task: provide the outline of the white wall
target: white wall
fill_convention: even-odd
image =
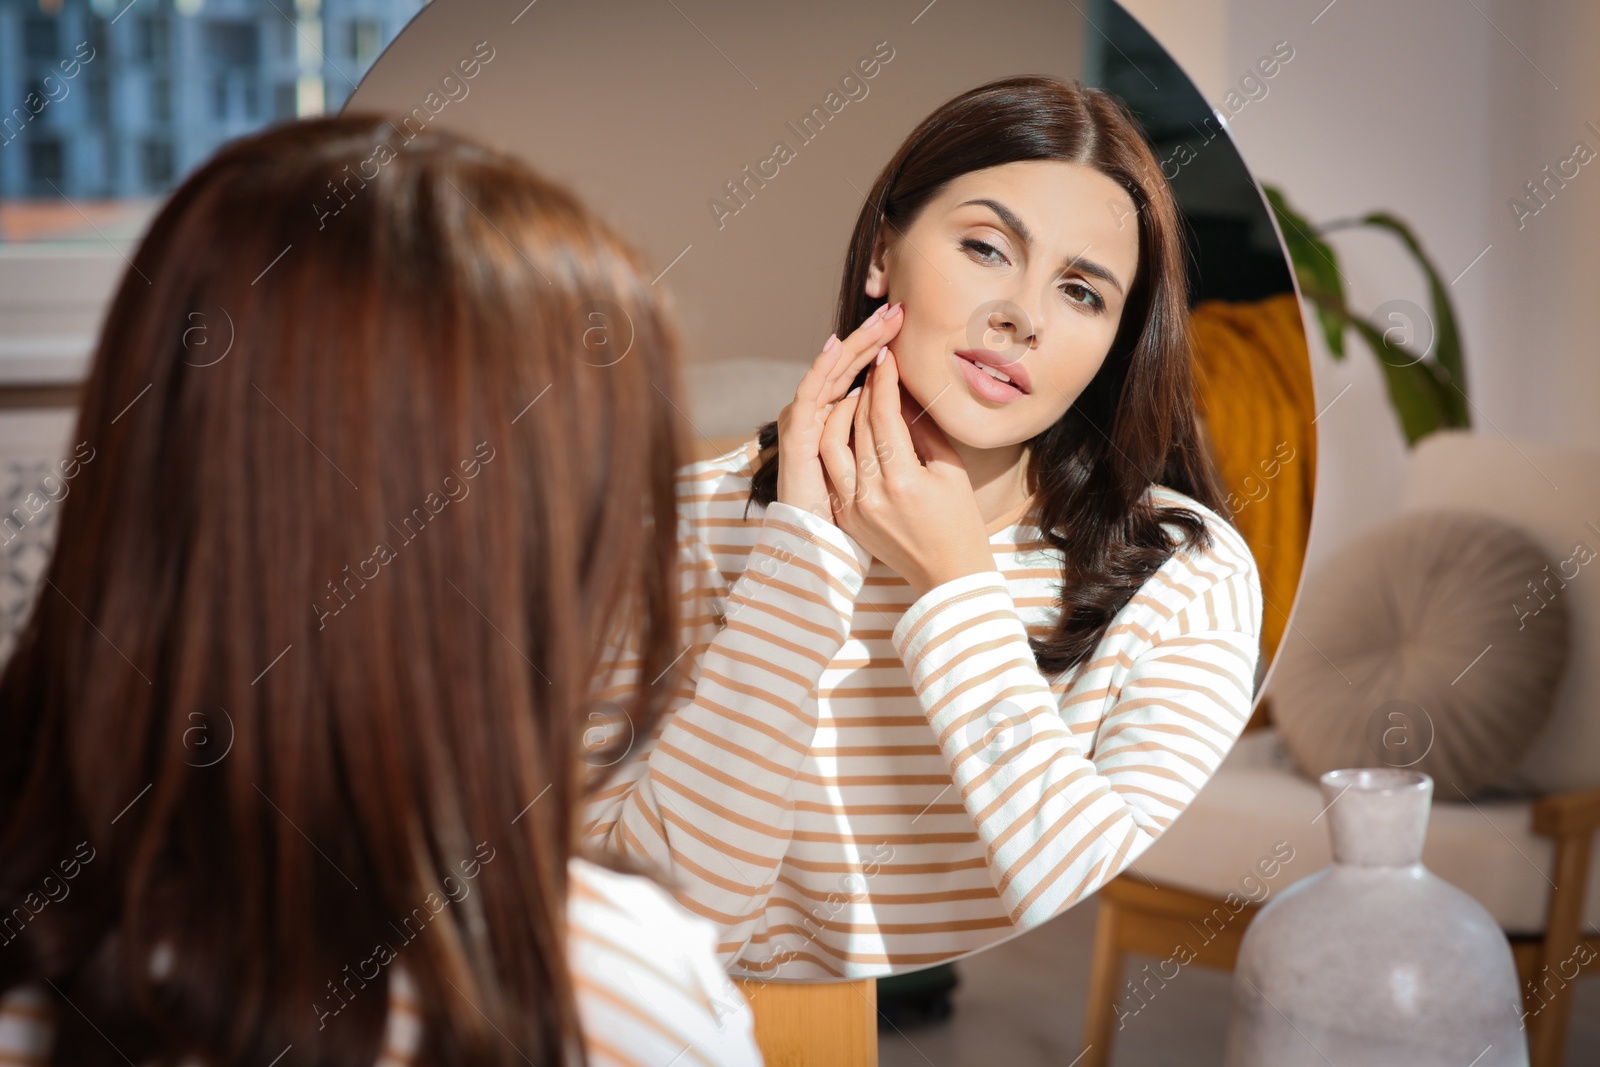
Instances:
[[[1554,168],[1581,138],[1599,153],[1600,127],[1600,76],[1591,60],[1600,36],[1600,7],[1587,0],[1418,0],[1402,5],[1367,0],[1291,3],[1275,0],[1125,0],[1126,4],[1188,71],[1215,107],[1229,87],[1280,39],[1292,44],[1295,58],[1231,122],[1238,149],[1258,180],[1277,185],[1301,211],[1318,223],[1386,209],[1410,223],[1446,281],[1466,271],[1451,289],[1462,332],[1474,430],[1525,440],[1600,445],[1600,160],[1590,163],[1519,231],[1506,202],[1547,163]],[[1397,512],[1407,451],[1373,354],[1349,334],[1345,360],[1335,362],[1315,331],[1309,336],[1319,403],[1319,471],[1308,567],[1314,567],[1354,535]],[[1385,234],[1357,231],[1335,236],[1352,307],[1366,312],[1395,297],[1427,306],[1425,283],[1401,248]],[[1201,13],[1226,27],[1220,56],[1215,36],[1192,28]]]

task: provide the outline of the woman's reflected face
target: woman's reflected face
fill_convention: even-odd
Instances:
[[[1138,215],[1133,201],[1120,184],[1091,167],[1062,161],[1026,161],[970,172],[953,180],[926,205],[903,235],[885,229],[864,284],[868,295],[905,303],[905,322],[890,346],[906,390],[950,438],[976,448],[1002,447],[1026,441],[1057,421],[1099,370],[1114,339],[1138,263]],[[985,362],[1012,382],[979,368]]]

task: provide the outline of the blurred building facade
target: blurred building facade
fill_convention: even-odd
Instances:
[[[285,118],[337,112],[380,53],[427,1],[421,0],[0,0],[0,198],[112,199],[163,195],[224,142]]]

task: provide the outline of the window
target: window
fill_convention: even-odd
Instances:
[[[25,111],[33,114],[32,125],[36,126],[42,122],[48,121],[48,114],[54,105],[42,78],[33,77],[28,80],[23,99],[23,106]],[[58,98],[62,92],[61,78],[52,78]]]
[[[63,146],[59,140],[34,135],[26,139],[28,154],[28,175],[30,182],[41,190],[41,195],[52,195],[51,183],[60,186],[65,175]]]
[[[364,66],[368,65],[376,58],[381,48],[381,25],[377,19],[365,18],[358,18],[350,21],[347,28],[347,58]]]
[[[109,126],[111,121],[110,80],[101,74],[89,75],[87,83],[88,119],[90,125],[98,127]]]
[[[66,171],[58,193],[34,181],[20,141],[12,165],[0,167],[0,203],[8,216],[21,212],[47,217],[45,224],[0,226],[0,242],[63,240],[115,250],[106,244],[140,232],[151,203],[224,142],[268,123],[338,109],[350,82],[358,82],[397,31],[425,6],[425,0],[268,0],[20,0],[0,0],[0,109],[0,144],[48,133],[63,147],[58,157]],[[113,198],[102,210],[137,212],[125,225],[93,226],[56,205],[26,203],[41,196]],[[70,58],[78,64],[66,95],[51,81],[55,102],[43,91],[43,76]],[[36,114],[24,103],[30,90],[49,103]],[[84,94],[82,103],[69,99],[73,92]]]
[[[219,21],[204,25],[203,37],[205,53],[216,66],[222,68],[256,67],[260,61],[260,35],[257,25],[241,20]],[[285,30],[290,28],[288,22],[280,19]]]
[[[170,141],[163,138],[150,138],[141,143],[141,167],[143,184],[148,187],[160,188],[170,183],[174,176],[174,169],[173,147]]]
[[[55,19],[36,16],[30,16],[25,21],[23,27],[23,54],[29,61],[51,62],[59,58],[60,49],[57,42],[57,23]]]
[[[106,56],[110,49],[110,39],[109,20],[105,18],[91,15],[88,20],[88,40],[96,59]]]
[[[150,87],[150,118],[155,122],[163,124],[169,123],[172,118],[172,87],[170,79],[164,76],[151,78]]]
[[[136,24],[136,55],[139,61],[154,65],[166,63],[169,57],[170,29],[170,22],[165,17],[143,17]]]

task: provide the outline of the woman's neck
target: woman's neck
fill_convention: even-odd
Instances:
[[[984,449],[951,439],[950,443],[961,457],[986,527],[1020,507],[1028,495],[1026,487],[1027,449],[1023,444]]]

